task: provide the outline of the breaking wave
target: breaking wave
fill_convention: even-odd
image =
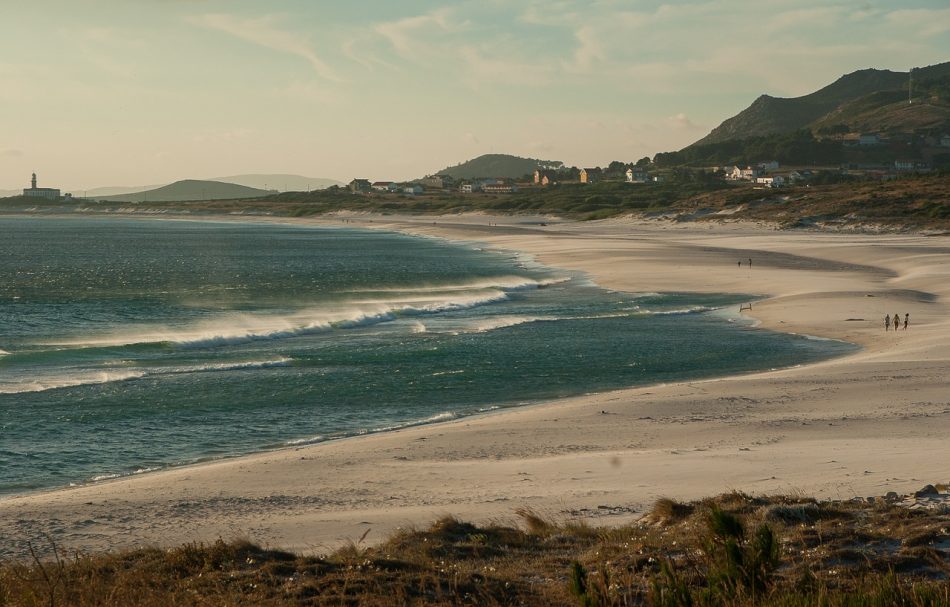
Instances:
[[[290,366],[294,360],[282,357],[277,359],[257,361],[217,363],[176,367],[160,367],[149,369],[132,369],[119,371],[91,370],[78,371],[73,373],[19,382],[0,383],[0,394],[18,394],[44,391],[89,385],[94,385],[133,380],[148,377],[194,373],[218,372],[251,369],[264,369]]]

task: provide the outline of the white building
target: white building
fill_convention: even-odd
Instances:
[[[373,182],[371,186],[374,191],[385,192],[393,192],[398,190],[398,186],[395,182],[389,181],[377,181]]]
[[[784,177],[780,175],[775,175],[773,176],[757,177],[754,182],[759,185],[764,185],[771,188],[780,187],[784,186],[786,182]]]
[[[649,176],[646,172],[639,168],[628,168],[625,174],[626,176],[626,182],[631,183],[645,183],[649,180]]]
[[[737,166],[733,166],[731,170],[727,173],[727,177],[732,180],[741,180],[752,181],[759,176],[758,170],[750,167],[741,168]]]
[[[52,188],[37,188],[37,178],[36,173],[32,173],[31,187],[23,190],[23,196],[41,198],[52,200],[56,200],[60,198],[60,190]]]

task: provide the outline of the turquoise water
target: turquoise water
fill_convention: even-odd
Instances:
[[[850,351],[849,345],[766,332],[729,316],[743,297],[682,294],[623,294],[600,289],[579,275],[544,268],[518,257],[440,241],[365,230],[224,223],[106,219],[0,218],[0,493],[13,493],[86,482],[203,460],[453,418],[496,408],[631,385],[711,376],[807,362]]]

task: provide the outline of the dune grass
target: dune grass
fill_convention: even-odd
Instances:
[[[950,516],[877,502],[822,503],[798,497],[757,498],[735,493],[688,504],[663,499],[638,523],[617,527],[598,527],[574,520],[559,522],[528,509],[518,510],[520,525],[476,525],[445,516],[423,530],[405,528],[377,546],[367,546],[363,537],[321,558],[262,548],[247,540],[187,545],[169,549],[152,548],[95,555],[61,555],[0,564],[0,606],[120,605],[167,606],[242,605],[563,605],[598,606],[651,605],[674,607],[693,605],[726,606],[883,605],[950,606]]]

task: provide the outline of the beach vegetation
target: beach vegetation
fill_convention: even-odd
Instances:
[[[477,525],[446,515],[425,529],[403,528],[381,543],[371,544],[369,533],[324,555],[299,555],[263,547],[245,539],[190,544],[173,548],[145,548],[101,554],[65,554],[57,548],[33,546],[26,558],[0,562],[0,606],[45,606],[139,605],[148,606],[250,605],[277,606],[330,605],[518,605],[706,607],[891,606],[933,607],[950,605],[950,520],[938,511],[914,510],[879,499],[874,501],[820,502],[802,497],[757,497],[734,493],[686,504],[663,498],[641,520],[625,525],[600,526],[572,519],[561,521],[524,507],[516,513],[518,524]]]

